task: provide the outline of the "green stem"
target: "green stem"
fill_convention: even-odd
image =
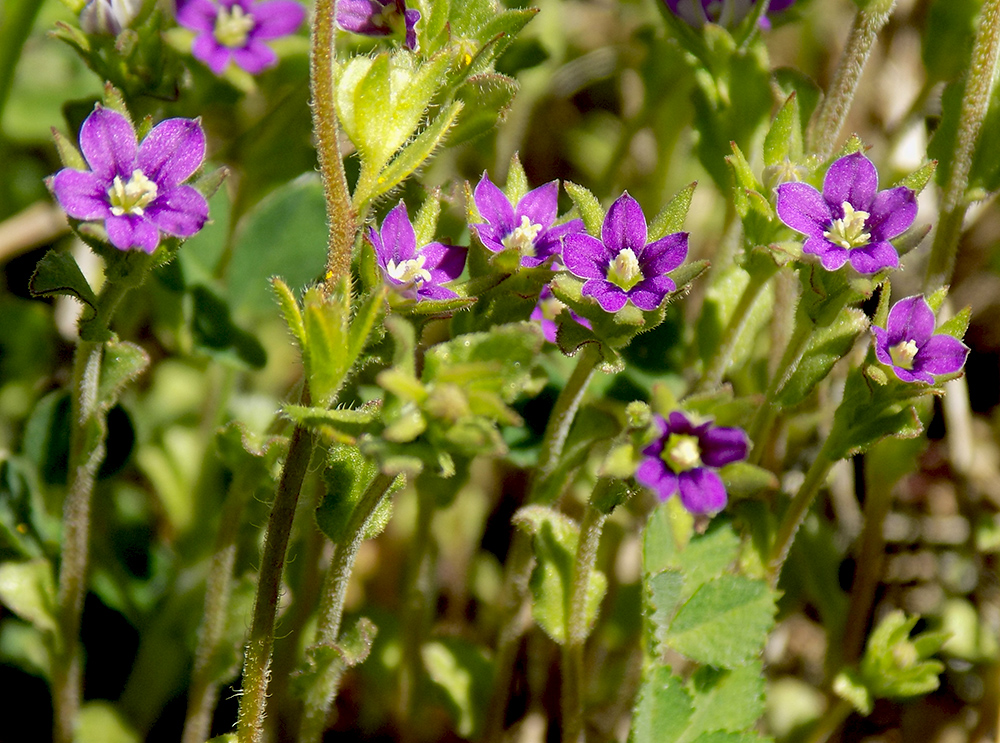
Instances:
[[[323,585],[314,648],[334,646],[338,641],[347,589],[357,554],[372,518],[387,495],[394,481],[393,477],[379,473],[373,480],[355,507],[349,520],[345,536],[337,545]],[[343,666],[313,684],[307,695],[300,728],[299,743],[315,743],[321,740],[330,707],[337,693]]]
[[[804,520],[807,512],[834,463],[839,460],[831,457],[834,443],[839,437],[832,430],[819,453],[808,471],[802,484],[782,518],[768,561],[768,572],[772,586],[776,585],[783,565],[799,528]]]
[[[59,637],[53,675],[54,739],[56,743],[71,743],[81,696],[81,663],[78,640],[89,558],[89,533],[91,502],[97,472],[105,454],[105,436],[87,436],[98,414],[98,391],[103,344],[80,340],[75,350],[72,383],[69,471],[69,486],[64,506],[58,601]]]
[[[956,142],[942,199],[940,215],[928,263],[924,286],[925,293],[931,293],[951,282],[964,218],[969,205],[965,196],[977,140],[988,109],[1000,50],[1000,0],[985,0],[981,13],[980,22],[974,44],[960,112]]]
[[[4,111],[12,88],[17,64],[23,45],[29,34],[35,18],[43,4],[38,0],[6,0],[3,16],[3,22],[0,26],[0,124],[2,124]]]
[[[301,486],[306,473],[313,449],[313,435],[304,427],[296,426],[292,433],[289,449],[272,506],[266,532],[249,637],[244,658],[242,694],[240,700],[237,739],[238,743],[259,743],[263,738],[268,679],[280,585],[289,537]]]
[[[205,606],[198,637],[187,714],[182,735],[182,743],[203,743],[209,736],[212,718],[218,697],[219,683],[214,671],[214,663],[221,649],[220,644],[223,639],[230,597],[233,568],[235,561],[238,535],[244,507],[252,491],[245,473],[236,472],[223,505],[217,537],[206,583]]]
[[[806,743],[826,743],[850,715],[854,709],[850,702],[843,699],[838,699],[837,703],[832,710],[825,713],[806,739]]]
[[[482,740],[491,743],[501,740],[518,644],[527,623],[523,603],[532,567],[531,537],[521,530],[515,529],[505,566],[500,612],[502,617],[495,656],[495,672],[493,689],[484,722]],[[541,446],[538,463],[533,474],[526,503],[531,504],[536,502],[541,492],[541,485],[557,468],[573,420],[600,359],[599,350],[589,343],[582,349],[576,366],[558,398],[550,416]]]
[[[839,134],[845,122],[865,66],[880,30],[890,18],[896,0],[873,0],[856,14],[849,36],[830,87],[818,111],[810,132],[810,150],[825,159],[832,153]]]
[[[329,236],[325,280],[328,291],[332,291],[342,277],[350,274],[351,250],[356,230],[357,217],[353,210],[338,139],[339,129],[335,106],[335,54],[334,22],[335,0],[316,0],[314,12],[311,48],[311,84],[313,119],[317,142],[317,151],[327,207],[329,226]]]
[[[584,664],[584,647],[590,628],[587,615],[588,588],[606,515],[588,503],[582,522],[572,579],[566,626],[566,638],[562,653],[562,743],[583,743],[585,735],[583,700],[585,683]],[[608,481],[604,480],[598,484],[597,489],[604,487]]]
[[[749,280],[740,297],[732,313],[718,345],[706,366],[701,378],[694,388],[694,393],[705,392],[719,386],[730,363],[734,349],[750,318],[750,311],[764,287],[774,274],[772,273],[749,273]]]

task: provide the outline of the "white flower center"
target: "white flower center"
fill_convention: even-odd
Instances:
[[[863,231],[870,216],[868,212],[857,210],[849,203],[845,201],[842,205],[844,217],[833,221],[828,231],[824,231],[823,235],[826,239],[843,248],[849,249],[867,245],[871,239],[870,233]]]
[[[641,281],[644,277],[636,255],[630,248],[625,248],[618,254],[610,264],[607,271],[607,280],[627,291]]]
[[[660,456],[676,474],[696,468],[701,462],[699,442],[696,436],[684,434],[671,434],[668,439]]]
[[[248,35],[256,24],[254,17],[237,4],[228,8],[224,6],[220,7],[214,29],[214,37],[222,45],[229,48],[243,48],[246,44]]]
[[[377,13],[373,14],[370,18],[370,21],[375,27],[388,30],[396,30],[401,26],[400,21],[400,15],[395,3],[390,1]]]
[[[135,169],[127,183],[123,183],[121,177],[116,175],[108,192],[112,214],[116,216],[127,214],[143,215],[145,209],[157,196],[158,189],[156,184],[145,176],[140,170]]]
[[[911,370],[913,365],[913,361],[919,350],[914,340],[908,340],[899,343],[889,349],[890,356],[892,360],[893,366],[907,370]]]
[[[531,222],[528,216],[522,216],[520,225],[502,239],[503,246],[507,249],[515,249],[523,256],[534,257],[534,242],[538,235],[542,229],[542,225]]]
[[[386,273],[392,278],[404,284],[413,284],[419,287],[422,283],[433,280],[430,272],[424,268],[426,256],[421,254],[412,259],[404,260],[397,264],[394,260],[390,260],[386,266]]]

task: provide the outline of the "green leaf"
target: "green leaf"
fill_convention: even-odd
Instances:
[[[31,674],[51,681],[52,661],[50,647],[50,632],[42,631],[35,626],[21,621],[14,617],[7,617],[0,621],[0,658],[5,664],[15,666]]]
[[[680,602],[683,583],[683,575],[679,570],[669,569],[653,575],[647,575],[644,580],[650,604],[652,610],[649,617],[653,636],[660,655],[666,648],[666,642],[667,632]]]
[[[355,437],[362,433],[374,431],[380,419],[381,406],[379,401],[372,401],[358,408],[322,408],[285,404],[282,409],[285,415],[297,423],[319,431],[343,443],[353,443]]]
[[[140,376],[150,363],[149,356],[143,348],[126,341],[110,341],[105,344],[103,351],[98,391],[98,397],[105,412],[115,405],[125,387]]]
[[[735,575],[722,575],[703,584],[679,610],[671,623],[666,640],[671,647],[696,662],[726,668],[741,666],[757,658],[762,652],[767,633],[773,625],[775,608],[775,596],[765,581],[750,579]]]
[[[694,710],[686,730],[679,743],[688,743],[705,740],[702,736],[711,733],[738,733],[750,731],[764,712],[764,676],[761,662],[755,661],[731,670],[721,670],[704,667],[695,672],[688,687],[693,696]]]
[[[333,446],[331,450],[323,476],[326,492],[316,511],[317,524],[322,532],[332,541],[338,544],[345,538],[347,527],[356,505],[377,473],[377,468],[374,462],[352,446]]]
[[[915,616],[907,618],[902,611],[896,610],[885,616],[876,627],[869,638],[860,666],[860,680],[876,698],[904,698],[926,694],[938,688],[940,682],[938,676],[944,669],[944,665],[936,660],[928,660],[928,657],[939,650],[947,638],[946,633],[926,633],[911,639],[910,633],[920,618]]]
[[[279,277],[272,277],[271,283],[278,300],[281,311],[286,323],[296,340],[301,351],[307,347],[307,340],[304,322],[297,300],[288,285]]]
[[[315,287],[308,289],[304,296],[304,321],[307,343],[303,354],[311,395],[319,407],[327,407],[333,402],[351,366],[348,337],[350,313],[350,301],[346,280],[332,292],[325,294]]]
[[[850,351],[856,340],[868,327],[869,323],[867,317],[861,310],[851,307],[845,307],[841,311],[836,320],[827,327],[820,328],[815,331],[807,349],[794,373],[782,389],[777,401],[783,406],[790,407],[802,402],[822,380],[829,374],[836,362]]]
[[[421,657],[430,679],[443,693],[456,724],[456,731],[462,738],[469,739],[475,738],[483,719],[491,695],[493,676],[492,663],[481,648],[465,640],[455,637],[445,637],[425,644],[421,647]]]
[[[683,189],[666,205],[659,212],[649,227],[647,240],[651,242],[659,239],[667,235],[683,231],[684,222],[688,213],[697,183],[693,182]]]
[[[852,669],[845,669],[836,676],[832,685],[833,692],[839,697],[847,701],[861,714],[867,716],[873,709],[874,700],[870,691],[860,679],[856,671]]]
[[[0,601],[19,617],[44,632],[56,634],[58,624],[56,618],[56,590],[52,566],[48,559],[40,558],[25,562],[16,562],[10,561],[0,564]]]
[[[388,309],[386,301],[387,287],[383,285],[373,291],[361,301],[350,323],[348,335],[348,362],[349,368],[355,364],[364,350],[381,331],[381,321]]]
[[[29,283],[29,289],[33,296],[43,297],[59,295],[65,295],[75,297],[93,310],[97,307],[97,298],[72,255],[66,252],[49,250],[38,263]]]
[[[590,236],[601,237],[605,213],[596,197],[586,188],[569,181],[563,181],[564,188],[576,207]]]
[[[691,697],[685,689],[680,678],[672,674],[671,669],[664,665],[654,665],[646,668],[638,700],[634,710],[632,723],[628,741],[632,743],[678,743],[687,727],[693,708]]]
[[[455,145],[473,139],[491,130],[504,119],[512,103],[518,88],[517,81],[498,73],[485,73],[472,76],[461,85],[456,92],[456,98],[463,103],[462,113],[450,134],[450,144]]]
[[[763,147],[764,161],[767,166],[776,166],[787,160],[797,160],[801,155],[803,147],[797,96],[793,91],[788,97],[782,107],[774,118],[765,138]]]
[[[79,711],[75,722],[73,739],[74,743],[138,743],[142,740],[137,731],[132,728],[112,703],[103,701],[89,701],[83,705]]]

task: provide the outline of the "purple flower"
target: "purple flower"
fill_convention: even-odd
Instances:
[[[736,25],[749,14],[756,0],[664,0],[670,11],[692,26],[699,27],[709,22],[729,27]],[[796,0],[772,0],[768,7],[767,15],[780,13],[792,5]],[[770,25],[765,18],[761,20],[764,26]]]
[[[743,429],[715,426],[709,421],[695,426],[682,412],[674,411],[666,419],[654,414],[654,423],[659,428],[660,436],[642,451],[644,456],[634,476],[637,482],[655,491],[660,500],[665,501],[679,491],[682,503],[689,512],[696,514],[716,513],[726,505],[727,496],[723,482],[714,469],[744,459],[748,452],[748,441]]]
[[[80,25],[83,30],[91,34],[100,34],[116,36],[134,20],[142,8],[142,0],[89,0],[80,12]]]
[[[425,299],[441,300],[453,298],[459,295],[439,284],[456,279],[463,272],[466,256],[466,248],[434,242],[428,244],[417,250],[415,232],[409,220],[405,204],[401,201],[384,219],[380,232],[370,227],[368,237],[374,248],[387,284],[405,297],[416,300]]]
[[[550,288],[546,285],[540,292],[539,300],[531,314],[529,319],[540,322],[545,339],[551,343],[556,343],[557,327],[556,319],[561,312],[568,311],[573,320],[590,330],[592,327],[589,321],[570,310],[554,296]]]
[[[262,3],[251,0],[188,0],[178,9],[177,18],[178,24],[198,32],[192,47],[193,56],[204,63],[217,75],[222,75],[231,58],[240,67],[253,75],[277,63],[277,55],[264,41],[291,34],[301,25],[305,15],[305,7],[291,0],[268,0]]]
[[[847,262],[860,274],[874,274],[881,270],[899,266],[899,256],[889,240],[901,234],[913,223],[917,212],[917,205],[914,192],[904,186],[878,192],[878,174],[872,162],[859,152],[835,160],[825,176],[822,193],[805,183],[784,183],[777,187],[777,213],[783,223],[807,236],[803,249],[804,253],[818,256],[824,268],[831,271],[839,269]]]
[[[935,319],[933,312],[923,296],[917,295],[900,300],[890,309],[887,320],[887,328],[871,327],[875,338],[875,353],[880,362],[891,367],[898,378],[905,382],[934,383],[934,375],[952,374],[958,372],[964,365],[970,349],[958,339],[945,334],[934,335]]]
[[[179,237],[189,237],[200,230],[208,218],[208,204],[204,196],[192,187],[183,184],[201,165],[205,157],[206,139],[199,122],[195,120],[174,118],[159,122],[139,145],[131,122],[123,114],[98,105],[84,122],[80,131],[80,148],[90,170],[62,169],[49,180],[49,186],[61,206],[70,217],[86,221],[103,221],[111,244],[122,250],[137,248],[151,254],[159,244],[160,232]]]
[[[416,9],[407,9],[404,0],[338,0],[336,7],[336,22],[344,30],[362,35],[381,37],[394,35],[401,32],[405,33],[405,47],[416,52],[417,46],[415,26],[422,16]]]
[[[666,274],[679,266],[686,257],[688,233],[673,233],[647,245],[647,222],[639,205],[626,191],[610,208],[602,225],[602,241],[584,233],[568,235],[565,239],[563,262],[571,273],[586,280],[582,290],[582,295],[594,297],[605,312],[618,312],[629,300],[640,309],[650,311],[659,307],[666,295],[676,289],[675,283]]]
[[[574,219],[554,227],[558,206],[558,181],[552,181],[531,191],[521,198],[515,208],[485,172],[474,190],[474,199],[478,212],[485,222],[472,225],[484,245],[494,253],[516,248],[521,256],[521,265],[525,267],[537,267],[553,256],[559,257],[565,236],[584,231],[582,220]]]

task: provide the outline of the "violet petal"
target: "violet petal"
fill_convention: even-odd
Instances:
[[[626,248],[631,249],[637,257],[646,245],[647,227],[644,215],[640,204],[625,191],[611,206],[604,220],[602,228],[602,239],[612,255],[616,255]]]
[[[784,183],[777,187],[776,210],[781,221],[789,227],[811,237],[820,237],[829,227],[833,220],[830,207],[821,194],[812,186],[802,183]]]
[[[700,437],[701,458],[704,463],[712,467],[721,467],[727,464],[745,459],[748,453],[748,440],[744,431],[740,428],[728,427],[711,427]]]
[[[291,0],[270,0],[253,5],[252,14],[256,25],[252,32],[253,38],[264,40],[276,38],[294,33],[303,22],[305,15],[305,8],[300,4]]]
[[[520,224],[522,216],[527,216],[532,223],[539,225],[544,229],[549,228],[556,218],[558,206],[558,181],[552,181],[530,191],[518,202],[513,219],[515,226]]]
[[[438,284],[457,279],[461,274],[465,266],[467,251],[464,247],[448,245],[437,242],[432,242],[421,248],[417,254],[425,256],[424,269],[430,273],[434,284]]]
[[[179,25],[197,31],[201,31],[210,33],[214,32],[214,28],[219,9],[217,5],[210,0],[188,0],[177,9],[176,19]]]
[[[639,257],[639,261],[645,276],[658,276],[663,275],[675,269],[682,264],[688,253],[688,232],[679,232],[668,235],[645,246],[642,253]]]
[[[130,122],[121,113],[99,105],[85,120],[80,131],[80,146],[82,153],[95,175],[109,183],[117,175],[128,179],[136,167],[137,145],[135,132]]]
[[[613,313],[622,309],[628,301],[628,296],[621,288],[603,279],[589,279],[585,284],[581,292],[583,296],[590,296],[596,299],[605,312]]]
[[[211,33],[207,33],[197,36],[192,45],[192,55],[207,66],[215,75],[222,75],[229,63],[231,56],[231,50],[227,47],[220,45]]]
[[[406,205],[402,201],[386,215],[381,228],[381,237],[388,255],[397,262],[412,259],[416,251],[416,244],[415,233],[409,220]]]
[[[491,224],[505,235],[509,234],[517,226],[514,219],[514,210],[504,193],[489,179],[485,171],[474,191],[474,199],[476,207],[482,218]]]
[[[850,249],[848,259],[853,269],[860,274],[871,275],[885,269],[899,267],[899,257],[894,247],[888,242],[882,241],[880,242],[873,242],[863,247]]]
[[[903,299],[895,303],[891,309],[887,318],[888,346],[891,347],[903,341],[914,341],[918,349],[923,347],[931,337],[935,327],[935,318],[933,312],[922,295],[915,295]]]
[[[203,195],[191,186],[182,185],[174,188],[159,196],[146,208],[145,215],[160,231],[179,237],[190,237],[203,227],[208,218],[209,210],[207,201]]]
[[[682,473],[678,476],[681,502],[688,511],[695,514],[706,514],[718,512],[725,507],[727,500],[725,488],[720,477],[714,472],[703,467],[699,467]]]
[[[204,132],[198,122],[190,119],[171,118],[157,124],[139,146],[137,162],[139,168],[145,176],[157,184],[158,188],[171,188],[181,183],[191,176],[201,165],[205,157],[206,141]]]
[[[878,185],[878,175],[874,164],[859,151],[836,160],[830,167],[824,179],[823,196],[832,207],[839,207],[845,202],[850,203],[855,209],[867,211],[875,196]],[[839,218],[842,214],[835,212],[835,216]]]
[[[939,334],[933,336],[921,346],[913,360],[914,371],[927,372],[934,375],[955,373],[961,370],[965,363],[970,350],[964,343],[953,337],[945,334]]]
[[[676,286],[672,280],[665,276],[657,276],[645,279],[637,284],[628,291],[628,297],[637,308],[646,311],[653,311],[659,307],[668,293],[674,290]]]
[[[249,38],[245,47],[231,49],[233,58],[237,65],[251,74],[256,75],[273,66],[277,63],[277,55],[274,50],[258,39]]]
[[[877,193],[869,208],[870,216],[866,223],[866,230],[871,236],[873,241],[885,241],[900,235],[913,224],[917,213],[917,202],[913,191],[904,187],[898,187]]]
[[[605,279],[608,265],[613,255],[611,251],[599,240],[587,234],[580,233],[567,236],[564,241],[563,252],[563,262],[566,268],[575,276],[586,279]]]
[[[105,224],[109,239],[114,246],[122,250],[127,250],[137,247],[148,253],[153,253],[159,242],[159,232],[155,226],[144,218],[133,214],[126,214],[119,216],[110,216],[106,219]]]
[[[110,215],[110,209],[107,193],[108,183],[92,172],[66,168],[58,172],[51,181],[51,188],[60,205],[67,214],[75,219],[88,220],[103,219]]]

